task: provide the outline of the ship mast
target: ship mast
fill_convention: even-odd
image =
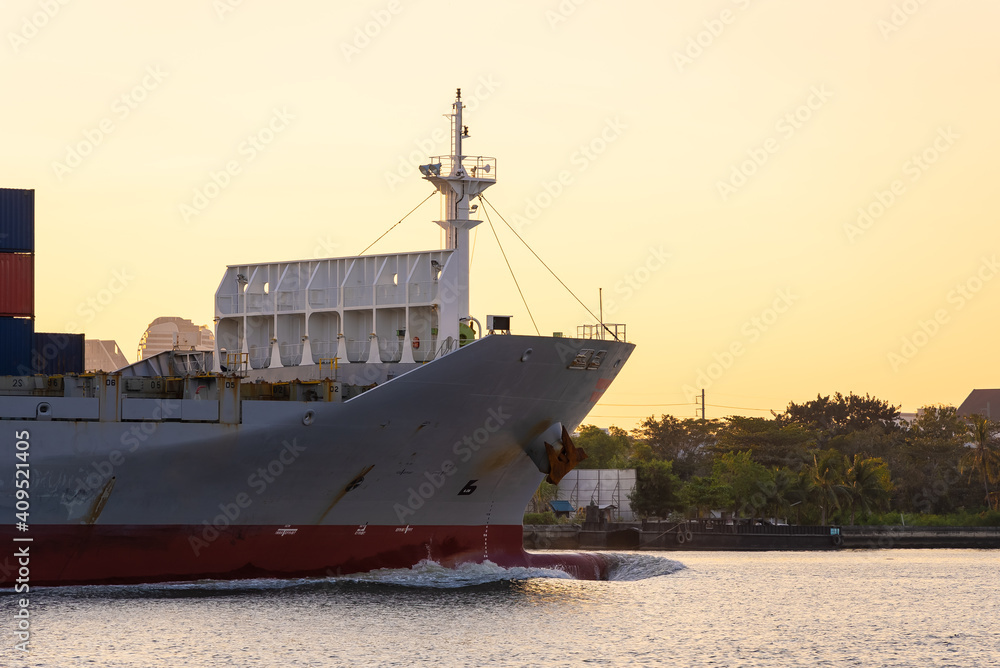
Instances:
[[[450,336],[459,340],[459,321],[470,318],[469,305],[469,230],[483,221],[470,218],[470,211],[474,212],[477,207],[469,202],[496,182],[496,158],[463,155],[462,140],[470,138],[467,126],[463,125],[463,104],[461,98],[461,89],[457,89],[456,98],[452,106],[452,113],[444,115],[451,119],[451,155],[431,157],[431,163],[420,167],[423,178],[433,183],[442,196],[442,219],[434,221],[444,229],[446,238],[444,247],[454,251],[439,277],[440,305],[440,340]]]

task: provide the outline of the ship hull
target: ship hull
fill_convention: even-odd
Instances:
[[[291,527],[238,525],[205,531],[205,526],[152,526],[116,525],[112,526],[49,526],[32,528],[31,542],[11,542],[9,535],[4,542],[28,551],[28,564],[22,572],[14,559],[0,566],[6,578],[35,586],[94,584],[123,584],[257,578],[284,578],[333,577],[376,570],[409,568],[425,559],[447,567],[488,561],[503,567],[535,567],[559,569],[578,579],[605,579],[608,566],[600,554],[529,554],[522,549],[522,526],[431,526],[401,527],[369,526],[362,530],[355,526]]]
[[[0,586],[14,586],[20,569],[14,548],[28,547],[30,580],[34,585],[339,575],[381,568],[406,568],[428,558],[448,566],[489,560],[502,566],[553,566],[581,578],[603,577],[606,570],[600,557],[591,555],[531,555],[522,550],[521,515],[546,472],[545,442],[556,445],[562,429],[575,430],[612,381],[634,348],[630,343],[491,335],[343,402],[243,401],[238,425],[163,419],[158,421],[2,420],[5,456],[0,501],[0,542],[15,547],[0,558]],[[26,443],[30,490],[27,531],[16,527],[14,436]],[[581,350],[605,349],[604,361],[596,368],[571,368]],[[58,416],[58,398],[46,398]]]

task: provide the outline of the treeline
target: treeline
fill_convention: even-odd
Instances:
[[[734,416],[723,419],[680,419],[672,416],[650,417],[630,433],[613,426],[608,433],[594,426],[583,426],[575,442],[589,454],[579,468],[637,468],[637,486],[631,497],[632,510],[641,517],[704,516],[710,510],[728,510],[738,517],[784,518],[799,524],[863,523],[877,513],[944,514],[983,512],[1000,506],[996,485],[1000,479],[1000,423],[978,416],[963,418],[950,406],[926,406],[911,425],[900,419],[898,408],[874,397],[836,394],[798,404],[790,403],[785,411],[768,418]]]

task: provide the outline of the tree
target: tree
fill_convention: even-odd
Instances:
[[[910,426],[910,431],[913,436],[934,443],[944,444],[950,446],[963,446],[965,436],[968,429],[968,423],[958,414],[957,407],[941,405],[934,406],[929,405],[921,408]]]
[[[938,464],[945,461],[953,461],[964,452],[969,433],[969,423],[957,413],[957,408],[950,406],[929,406],[922,408],[909,430],[910,443],[909,450],[912,456],[922,463],[933,463]]]
[[[673,416],[662,415],[660,420],[650,417],[643,421],[639,427],[632,432],[636,440],[649,446],[656,458],[673,461],[676,473],[683,479],[688,479],[695,475],[707,474],[710,469],[710,454],[707,448],[715,443],[716,433],[720,425],[717,420],[691,419],[679,419]]]
[[[889,497],[893,488],[888,467],[881,458],[864,457],[856,453],[852,459],[844,458],[844,464],[843,485],[850,510],[850,524],[855,524],[855,512],[860,509],[863,513],[870,513],[875,507],[881,507]]]
[[[845,487],[842,481],[842,473],[841,469],[842,461],[840,453],[833,449],[814,453],[813,464],[808,470],[808,480],[813,491],[816,502],[821,512],[821,525],[826,525],[829,510],[840,507],[840,498],[845,494]]]
[[[774,470],[772,474],[773,483],[769,491],[768,506],[771,512],[770,516],[775,518],[782,517],[787,518],[794,507],[797,519],[801,504],[808,501],[808,487],[804,484],[802,475],[787,467],[783,467]]]
[[[971,416],[969,427],[969,432],[972,438],[972,448],[962,456],[959,466],[963,473],[968,471],[970,479],[978,471],[984,487],[986,507],[990,510],[993,506],[989,483],[996,483],[1000,478],[1000,452],[997,448],[995,435],[1000,425],[980,415]],[[1000,501],[996,505],[1000,506]]]
[[[731,416],[726,418],[726,424],[718,430],[718,440],[714,450],[719,452],[740,451],[749,451],[756,462],[768,467],[787,466],[798,469],[808,460],[808,450],[815,445],[815,437],[811,431],[799,424],[782,424],[779,420],[756,417]]]
[[[676,494],[680,479],[673,473],[671,462],[661,461],[640,462],[636,467],[636,486],[629,495],[629,499],[633,512],[642,517],[665,517],[675,510],[679,508],[679,501]]]
[[[703,510],[707,515],[709,510],[727,507],[732,504],[729,489],[717,483],[711,476],[694,476],[681,489],[678,496],[681,504],[684,508],[695,511],[695,517],[702,517]]]
[[[607,432],[593,425],[585,425],[579,429],[579,434],[573,441],[578,448],[583,448],[589,457],[578,464],[577,468],[584,469],[604,469],[627,468],[627,463],[632,453],[632,442],[628,434],[620,428],[613,426]]]
[[[773,476],[767,468],[753,460],[749,451],[742,452],[730,452],[717,457],[713,465],[712,476],[713,483],[729,491],[730,506],[737,515],[754,516],[767,506],[770,488],[774,486]]]
[[[800,404],[790,402],[785,412],[777,417],[783,423],[799,424],[815,431],[820,445],[825,447],[830,439],[836,436],[866,429],[875,425],[886,431],[899,430],[899,408],[873,397],[856,395],[852,392],[846,397],[838,392],[833,398],[817,395],[816,399]]]
[[[639,463],[646,462],[657,461],[656,455],[648,443],[641,441],[634,441],[631,456],[627,464],[628,469],[637,467]]]
[[[968,439],[968,425],[953,406],[925,406],[920,409],[917,417],[900,438],[890,438],[884,448],[869,450],[868,455],[882,457],[892,471],[895,490],[893,502],[898,509],[926,513],[947,513],[977,503],[975,491],[960,473],[958,464],[966,449],[965,444]]]
[[[885,457],[899,448],[907,436],[907,432],[902,429],[887,430],[877,425],[872,425],[867,428],[841,434],[827,439],[825,445],[826,449],[835,449],[845,456],[852,457],[856,454],[862,454],[868,456],[880,456]]]

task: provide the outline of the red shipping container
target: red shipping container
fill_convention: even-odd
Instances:
[[[26,253],[6,253],[0,252],[0,316],[29,317],[34,316],[34,255]]]

